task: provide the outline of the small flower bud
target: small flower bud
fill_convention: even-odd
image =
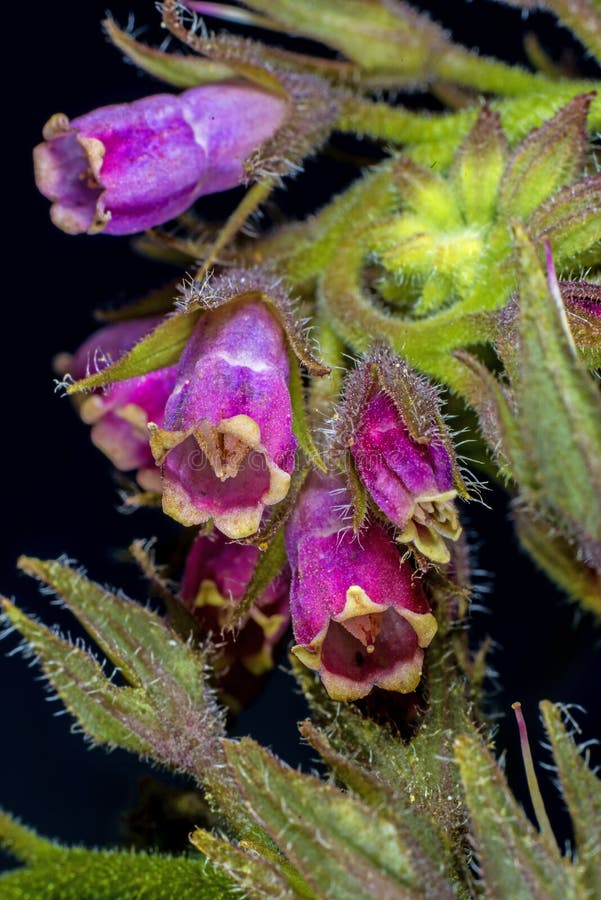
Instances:
[[[232,188],[247,180],[244,161],[276,132],[286,117],[287,105],[285,100],[253,86],[231,83],[201,85],[177,95],[158,94],[130,103],[103,107],[70,121],[64,114],[57,114],[50,119],[43,131],[45,141],[33,150],[37,188],[52,202],[51,217],[55,225],[70,234],[86,233],[131,234],[159,225],[182,213],[200,196]]]
[[[344,405],[339,418],[338,439],[341,449],[349,448],[353,464],[361,481],[378,507],[399,530],[398,540],[412,545],[434,562],[447,563],[450,557],[444,538],[456,540],[461,532],[454,501],[458,477],[450,440],[439,412],[438,399],[430,385],[408,368],[404,362],[381,347],[347,378]]]
[[[151,424],[151,445],[155,460],[163,471],[163,510],[184,525],[195,525],[213,519],[217,528],[230,538],[239,539],[257,531],[264,508],[282,500],[288,492],[296,445],[292,429],[292,408],[288,389],[289,361],[284,333],[266,305],[259,301],[232,303],[206,313],[200,320],[181,358],[175,386],[166,406],[164,425]]]
[[[286,541],[289,560],[292,568],[291,609],[296,645],[292,650],[303,664],[318,672],[327,691],[334,700],[350,701],[366,696],[375,687],[406,693],[416,689],[421,676],[424,649],[431,642],[437,627],[424,592],[409,562],[404,561],[398,548],[386,530],[378,523],[369,522],[358,537],[344,525],[339,509],[351,499],[340,478],[312,475],[288,523]]]
[[[273,668],[273,655],[274,649],[286,631],[290,620],[288,600],[289,582],[288,568],[281,572],[262,593],[236,632],[226,631],[231,613],[243,598],[261,552],[255,546],[232,543],[216,532],[210,536],[200,535],[195,541],[187,557],[181,587],[182,601],[189,610],[203,633],[212,635],[219,648],[217,670],[219,685],[231,702],[239,704],[249,700],[259,684],[258,679]]]
[[[85,397],[79,406],[79,413],[85,423],[92,425],[91,434],[92,441],[110,460],[116,468],[122,471],[137,469],[139,483],[148,490],[160,490],[160,477],[151,452],[147,428],[149,419],[162,424],[165,405],[175,382],[176,367],[172,366],[112,384]],[[60,356],[59,362],[62,375],[66,372],[77,379],[104,368],[121,357],[161,321],[160,317],[150,317],[110,325],[97,331],[83,343],[73,356]]]

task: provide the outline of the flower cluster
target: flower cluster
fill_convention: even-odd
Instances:
[[[299,493],[289,491],[296,471],[301,481],[316,448],[304,405],[300,364],[308,362],[295,337],[302,331],[282,293],[281,284],[263,267],[246,267],[208,280],[192,308],[163,317],[124,320],[98,330],[73,356],[61,355],[56,366],[90,390],[78,407],[83,420],[92,425],[92,440],[121,471],[135,471],[140,487],[159,496],[164,513],[186,527],[204,526],[188,555],[179,597],[199,628],[220,644],[219,677],[226,695],[235,696],[241,672],[257,677],[273,665],[273,651],[292,618],[298,660],[317,672],[331,697],[347,701],[365,696],[375,687],[405,693],[414,691],[420,679],[424,651],[437,631],[423,575],[430,565],[445,565],[451,560],[448,544],[461,534],[454,502],[460,484],[450,439],[440,416],[438,396],[392,352],[380,346],[348,375],[339,403],[333,441],[319,448],[334,463],[328,476],[312,473]],[[204,193],[229,188],[246,178],[245,159],[282,126],[287,106],[281,96],[253,86],[228,83],[188,89],[178,97],[160,94],[128,105],[106,107],[72,121],[56,115],[44,131],[46,141],[35,150],[37,185],[53,202],[53,221],[66,231],[129,233],[167,221]],[[281,561],[249,604],[245,599],[262,555],[284,527],[291,582]],[[173,358],[154,359],[158,337],[183,326],[186,340]],[[343,511],[361,505],[361,495],[368,500],[350,528]]]

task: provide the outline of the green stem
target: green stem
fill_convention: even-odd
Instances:
[[[331,416],[335,404],[339,397],[344,373],[344,365],[343,360],[345,347],[344,343],[325,317],[320,316],[317,325],[317,339],[319,343],[319,357],[331,370],[330,375],[312,379],[309,397],[309,416],[314,425],[318,425],[323,422],[324,418]]]
[[[417,113],[401,107],[394,107],[382,102],[373,102],[362,98],[348,97],[345,101],[336,127],[342,131],[352,132],[396,144],[408,145],[410,154],[424,162],[444,166],[450,162],[454,150],[470,130],[479,112],[478,106],[449,113]],[[538,90],[527,95],[491,101],[491,106],[500,113],[504,130],[511,144],[520,139],[529,131],[549,118],[577,94],[597,91],[589,112],[589,129],[593,131],[601,130],[601,86],[598,82],[585,80],[542,83]]]
[[[445,52],[434,58],[432,62],[433,71],[438,78],[467,87],[475,89],[480,93],[488,92],[501,95],[514,96],[552,88],[553,83],[546,75],[530,72],[519,66],[511,65],[489,57],[482,57],[458,45],[449,45]]]

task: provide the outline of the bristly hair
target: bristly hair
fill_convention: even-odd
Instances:
[[[165,0],[162,6],[163,23],[168,30],[193,51],[214,61],[224,63],[240,77],[288,100],[289,111],[284,122],[274,135],[257,148],[244,162],[247,179],[277,178],[287,175],[294,175],[301,171],[303,160],[320,149],[331,133],[339,114],[344,92],[326,79],[314,74],[288,71],[266,58],[264,45],[253,40],[229,34],[216,36],[203,30],[195,33],[195,21],[192,28],[186,28],[182,17],[190,12],[175,0]]]
[[[293,353],[313,376],[323,376],[329,374],[330,369],[322,364],[314,355],[310,346],[310,339],[302,322],[296,314],[296,305],[283,283],[281,278],[268,268],[259,265],[247,268],[232,268],[216,277],[206,277],[201,280],[189,279],[180,284],[179,307],[189,313],[199,310],[215,310],[226,304],[246,299],[256,299],[269,305],[285,333]]]
[[[344,452],[354,437],[354,429],[366,405],[375,392],[381,391],[389,397],[397,409],[412,438],[420,443],[440,439],[443,428],[439,411],[440,399],[438,389],[416,372],[384,343],[375,343],[372,349],[346,377],[342,403],[335,425],[335,446]]]
[[[374,394],[381,391],[392,401],[412,439],[419,443],[435,443],[443,445],[449,454],[453,469],[453,480],[460,496],[467,497],[468,492],[460,471],[450,434],[446,426],[440,410],[441,405],[440,390],[426,378],[415,371],[384,342],[376,342],[368,353],[347,376],[344,387],[342,401],[331,427],[332,450],[334,457],[343,456],[354,441],[356,427],[367,404]]]

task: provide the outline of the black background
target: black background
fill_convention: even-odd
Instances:
[[[50,114],[60,110],[74,116],[106,103],[132,100],[164,88],[122,61],[100,33],[106,3],[89,0],[84,4],[27,4],[21,21],[12,21],[17,52],[7,80],[12,108],[4,124],[5,151],[16,154],[4,169],[4,276],[2,363],[3,410],[2,475],[3,520],[1,590],[47,622],[57,621],[77,635],[77,628],[14,567],[20,553],[52,558],[64,553],[86,565],[92,577],[125,587],[132,595],[143,598],[144,586],[121,552],[133,538],[169,533],[171,526],[152,513],[122,516],[108,462],[90,445],[88,433],[66,401],[53,393],[52,357],[56,351],[73,349],[93,329],[92,309],[122,302],[165,280],[163,269],[132,254],[127,238],[69,237],[50,226],[47,201],[34,191],[30,152]],[[539,737],[536,703],[542,698],[584,705],[589,714],[579,716],[585,738],[600,733],[601,713],[599,694],[599,634],[590,618],[568,605],[517,549],[503,495],[493,491],[485,496],[492,509],[471,505],[463,517],[473,544],[475,581],[481,588],[472,617],[475,637],[492,636],[497,645],[491,661],[498,675],[491,703],[499,717],[498,747],[508,749],[508,770],[518,790],[523,791],[515,730],[508,712],[511,701],[521,698],[534,738]],[[134,801],[137,780],[149,769],[123,752],[88,751],[80,735],[71,734],[69,716],[54,716],[59,705],[48,702],[36,671],[13,653],[16,638],[9,636],[0,648],[0,704],[1,716],[0,804],[40,830],[64,840],[102,846],[120,840],[122,811]],[[278,671],[260,701],[237,722],[236,733],[252,733],[291,762],[310,766],[312,757],[297,741],[295,722],[305,714],[289,675]],[[519,13],[488,2],[423,4],[468,43],[513,60],[522,58],[521,39],[525,27]],[[283,206],[303,213],[322,202],[349,177],[351,171],[324,160],[312,163],[282,198]],[[112,2],[111,10],[122,25],[133,10],[137,26],[158,21],[153,2]],[[557,53],[568,38],[540,13],[526,25],[539,28],[551,53]],[[217,215],[230,208],[236,194],[199,204]],[[147,35],[160,41],[163,35],[154,27]],[[535,748],[539,758],[548,761],[545,749]],[[556,806],[560,830],[566,827]]]

